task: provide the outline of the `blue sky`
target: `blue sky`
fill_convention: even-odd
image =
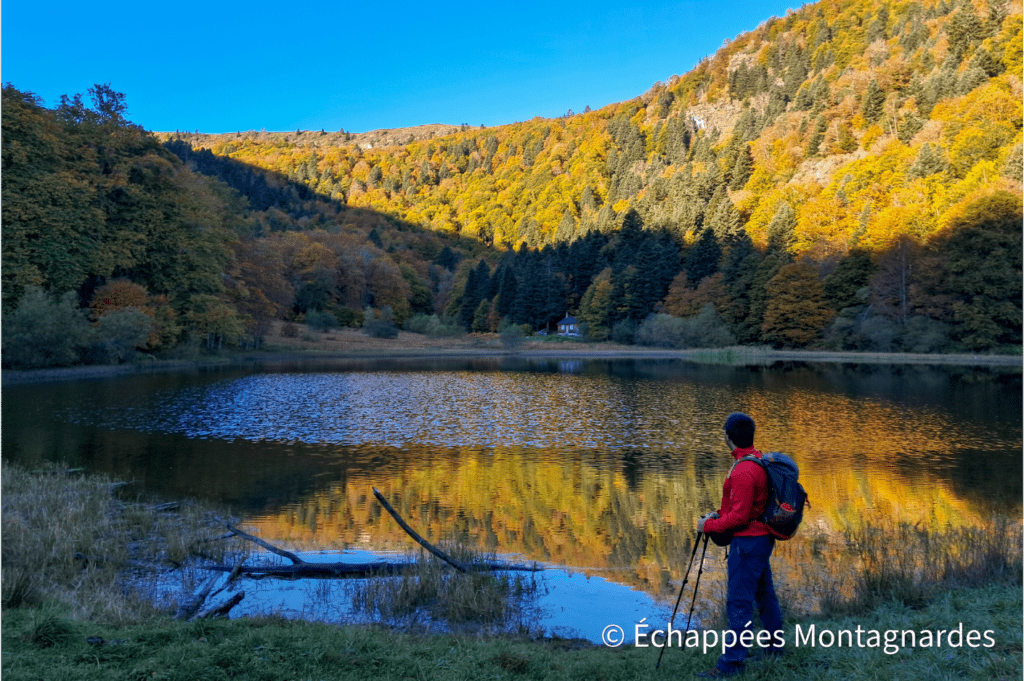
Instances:
[[[183,1],[178,3],[85,2],[6,0],[2,6],[2,47],[0,79],[37,94],[52,108],[63,94],[83,93],[94,83],[106,83],[126,94],[130,119],[152,131],[197,130],[204,132],[313,129],[361,131],[432,123],[497,125],[603,106],[643,94],[654,82],[683,74],[730,39],[797,4],[778,0],[749,1],[617,3],[593,2],[449,3],[232,3]]]

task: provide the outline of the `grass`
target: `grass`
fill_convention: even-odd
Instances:
[[[776,580],[781,601],[789,605],[792,615],[860,616],[886,604],[919,609],[951,589],[966,587],[972,588],[1000,585],[1019,589],[1022,584],[1024,534],[1020,521],[997,517],[983,527],[956,527],[934,530],[915,525],[894,523],[889,526],[862,526],[828,534],[821,532],[802,542],[777,542],[773,564],[781,568],[781,579]]]
[[[420,553],[416,571],[399,576],[352,580],[345,584],[352,601],[354,611],[364,613],[396,626],[441,623],[446,627],[454,629],[470,627],[479,631],[504,632],[530,629],[529,623],[534,616],[533,599],[541,587],[535,573],[478,571],[458,572],[434,556]],[[460,544],[448,543],[440,548],[460,563],[497,562],[496,556],[482,556]]]
[[[421,636],[375,627],[337,627],[325,624],[269,618],[193,622],[154,622],[121,628],[63,617],[51,608],[6,611],[2,633],[3,673],[6,680],[31,679],[254,679],[570,679],[615,680],[687,678],[714,665],[717,651],[667,649],[660,671],[654,672],[657,649],[627,646],[611,649],[570,640],[450,635]],[[787,623],[787,655],[778,660],[752,660],[744,678],[817,679],[1021,679],[1021,591],[1010,586],[952,590],[918,611],[890,603],[858,618],[818,619],[800,622],[805,628],[813,623],[817,630],[927,630],[947,629],[962,621],[965,630],[991,630],[993,647],[920,647],[887,655],[881,648],[794,646],[795,623]],[[67,632],[54,641],[42,641],[33,633],[43,626]]]
[[[5,462],[2,466],[2,571],[0,575],[0,593],[4,610],[25,606],[37,606],[48,602],[66,606],[74,617],[99,619],[119,624],[141,621],[177,607],[174,601],[160,603],[154,600],[158,584],[167,582],[166,569],[183,563],[198,546],[215,560],[223,559],[226,548],[222,542],[203,543],[202,539],[222,533],[211,511],[194,504],[183,504],[172,509],[138,501],[126,501],[117,495],[126,487],[103,476],[85,476],[56,467],[31,472]],[[186,586],[193,576],[186,571],[181,574]]]

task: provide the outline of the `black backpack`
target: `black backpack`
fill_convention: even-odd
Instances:
[[[802,519],[804,507],[810,505],[805,491],[798,481],[799,471],[797,464],[792,458],[779,452],[765,453],[761,458],[753,456],[745,456],[736,462],[753,461],[764,467],[771,485],[770,495],[765,511],[760,520],[766,524],[777,539],[789,540],[796,532]]]

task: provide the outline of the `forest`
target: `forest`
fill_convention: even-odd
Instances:
[[[182,348],[256,347],[274,319],[324,325],[383,326],[428,332],[489,332],[512,326],[538,332],[569,314],[579,317],[590,339],[675,347],[744,345],[912,352],[1021,352],[1022,315],[1022,45],[1020,4],[997,1],[821,0],[738,36],[683,76],[673,76],[635,99],[576,114],[487,128],[421,128],[409,136],[336,132],[149,133],[126,119],[125,95],[101,85],[49,108],[29,91],[3,88],[3,335],[5,367],[124,361],[139,353],[171,355]]]

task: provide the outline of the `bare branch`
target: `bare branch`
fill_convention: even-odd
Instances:
[[[277,547],[257,537],[244,532],[236,528],[229,524],[226,524],[227,529],[235,535],[251,541],[275,554],[286,558],[296,565],[305,565],[306,562],[293,553]]]
[[[382,505],[396,521],[404,531],[418,543],[429,551],[434,555],[461,572],[467,572],[466,567],[435,547],[424,539],[410,527],[387,501],[377,489],[373,486],[372,490],[375,496]]]

